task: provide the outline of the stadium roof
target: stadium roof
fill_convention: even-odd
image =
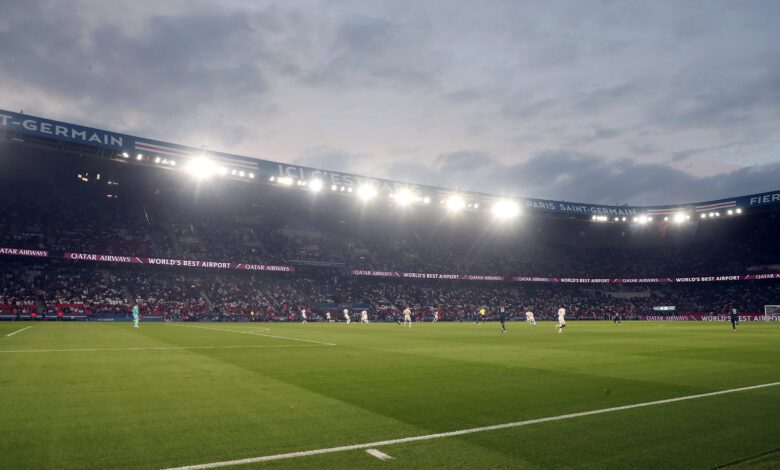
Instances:
[[[457,209],[477,210],[501,207],[506,213],[522,211],[592,217],[599,220],[620,220],[624,217],[647,217],[677,214],[705,214],[720,210],[746,209],[780,205],[780,190],[708,201],[655,206],[604,205],[530,198],[505,198],[491,194],[461,191],[453,188],[443,188],[370,177],[229,154],[145,138],[12,112],[0,109],[0,134],[3,140],[11,140],[53,144],[60,150],[91,148],[100,156],[200,174],[211,173],[226,177],[286,186],[298,186],[308,189],[353,193],[366,198],[379,197],[403,199],[407,203],[448,205]]]

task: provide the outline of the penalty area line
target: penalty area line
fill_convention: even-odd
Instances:
[[[191,325],[173,325],[176,326],[201,329],[214,331],[235,333],[252,335],[257,336],[296,341],[311,343],[328,346],[337,346],[337,344],[318,341],[295,338],[259,333],[251,331],[246,331],[217,328],[213,328]],[[268,329],[262,329],[265,331],[271,331]]]
[[[287,459],[342,452],[355,450],[372,449],[379,447],[453,437],[457,436],[526,426],[530,425],[571,419],[575,418],[640,408],[698,399],[747,391],[779,386],[780,382],[768,383],[724,390],[653,401],[587,411],[488,426],[424,435],[360,444],[347,445],[336,447],[263,456],[209,463],[167,468],[163,470],[202,470],[254,463]]]
[[[21,332],[30,328],[32,328],[32,325],[15,331],[6,335],[6,337],[9,337]]]

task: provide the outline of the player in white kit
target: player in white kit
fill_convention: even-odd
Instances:
[[[344,309],[343,311],[343,315],[347,325],[349,325],[351,322],[348,309]]]
[[[325,315],[326,317],[326,322],[331,322],[331,314],[328,310],[328,313],[327,311]]]
[[[307,323],[307,316],[306,311],[305,309],[301,309],[301,313],[302,323]]]
[[[438,322],[439,316],[439,315],[438,311],[434,311],[434,313],[432,323],[434,323]]]
[[[403,318],[404,316],[403,325],[404,327],[408,326],[411,327],[411,311],[408,307],[403,310]]]
[[[533,312],[529,310],[525,313],[527,323],[532,324],[530,325],[536,326],[536,323]]]
[[[566,325],[565,316],[567,311],[563,308],[559,308],[558,313],[558,332],[561,333],[563,329]]]
[[[361,313],[361,323],[365,323],[368,324],[369,322],[368,318],[368,314],[366,310],[363,310]]]

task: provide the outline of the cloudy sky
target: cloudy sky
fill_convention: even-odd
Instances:
[[[676,203],[780,189],[780,2],[774,1],[494,1],[490,2],[422,1],[205,1],[0,0],[0,108],[191,145],[281,161],[413,182],[515,195],[600,203]]]

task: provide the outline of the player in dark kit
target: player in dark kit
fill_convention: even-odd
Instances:
[[[732,331],[736,331],[737,324],[739,323],[739,317],[737,311],[737,309],[733,308],[731,310],[730,319],[732,326]]]
[[[504,307],[500,307],[499,318],[501,329],[502,336],[504,333],[505,335],[506,329],[505,323],[506,319],[506,314],[505,309]]]

